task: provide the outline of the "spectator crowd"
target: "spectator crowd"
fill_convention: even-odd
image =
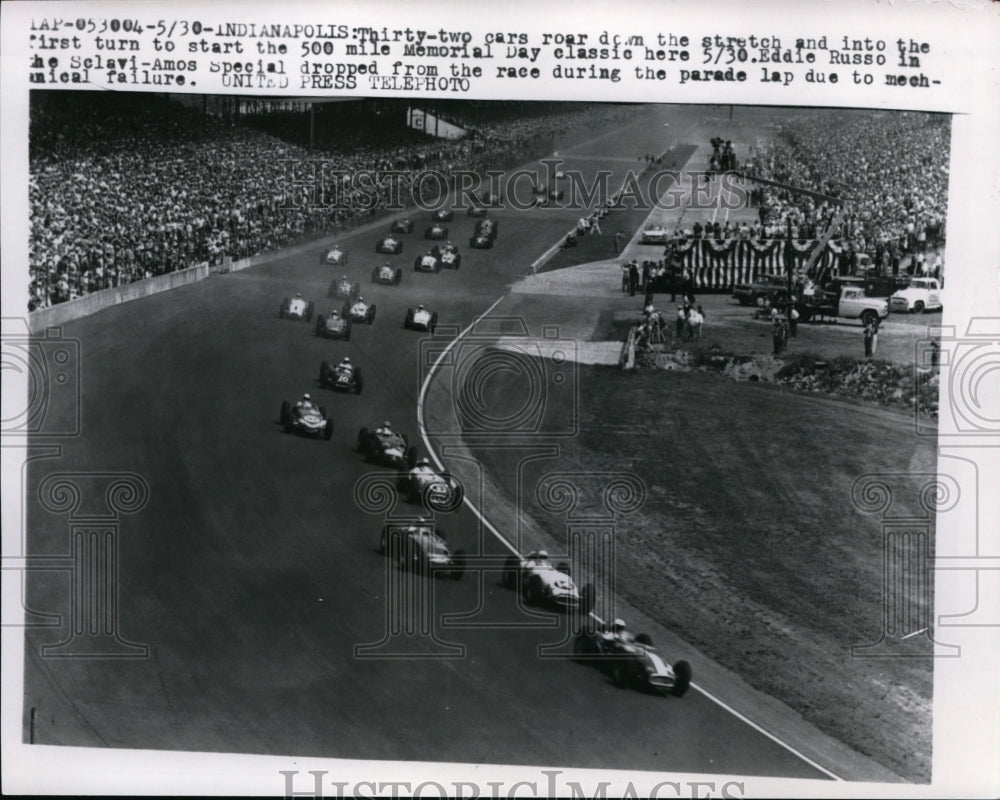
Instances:
[[[584,104],[533,113],[528,103],[519,117],[515,105],[496,118],[481,114],[467,137],[441,141],[399,125],[377,125],[373,116],[366,125],[338,129],[310,150],[281,136],[281,120],[274,132],[263,132],[244,117],[212,115],[156,95],[107,93],[35,92],[29,125],[30,173],[29,311],[93,292],[200,264],[220,264],[226,256],[239,259],[276,249],[306,237],[343,231],[383,212],[392,195],[388,184],[379,187],[374,204],[368,187],[357,187],[348,176],[367,170],[406,170],[400,190],[404,200],[414,188],[405,182],[422,171],[501,169],[548,152],[557,137],[628,117],[629,106]],[[335,204],[306,204],[307,186],[288,197],[289,161],[300,163],[310,159],[325,161],[328,172],[347,174]],[[305,115],[288,115],[285,122],[300,129]]]

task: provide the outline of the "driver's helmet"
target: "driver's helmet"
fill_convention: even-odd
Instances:
[[[389,262],[387,262],[382,266],[385,268],[389,268],[390,266]]]
[[[339,316],[339,312],[340,313],[338,309],[331,309],[330,314],[330,316]]]
[[[348,279],[346,275],[342,275],[341,280],[341,281],[346,282]]]
[[[311,396],[309,393],[305,393],[302,398],[302,402],[307,402],[311,401]]]
[[[626,628],[626,623],[622,619],[618,618],[614,620],[612,626],[612,630],[616,633],[623,632]]]
[[[539,560],[544,560],[548,558],[548,556],[547,551],[542,550],[537,552],[536,557]]]
[[[359,295],[356,301],[356,302],[363,303],[364,301],[364,297]]]
[[[387,420],[386,419],[383,423],[383,427],[387,429],[391,427],[390,424],[391,423]]]
[[[300,299],[302,298],[302,294],[300,293],[296,293],[295,297],[296,299]]]
[[[422,458],[417,462],[417,466],[423,467],[425,466],[429,466],[429,460],[426,458]]]
[[[424,310],[424,306],[421,304],[417,306],[417,311],[421,311]]]
[[[344,356],[341,362],[342,365],[349,365],[350,363],[350,357],[348,356]]]

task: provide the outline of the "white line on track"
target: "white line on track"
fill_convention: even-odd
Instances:
[[[417,402],[417,420],[418,430],[426,450],[430,455],[438,470],[444,471],[445,467],[433,448],[427,434],[423,416],[424,402],[428,388],[439,366],[455,345],[459,343],[477,324],[483,320],[505,299],[506,295],[500,297],[458,334],[439,355],[428,371],[422,383]],[[809,758],[802,753],[700,686],[692,682],[691,687],[741,721],[788,751],[812,767],[835,781],[843,781],[844,779]],[[486,529],[496,537],[512,554],[521,556],[517,549],[475,506],[466,494],[462,501]],[[601,625],[605,622],[591,612],[591,614]]]

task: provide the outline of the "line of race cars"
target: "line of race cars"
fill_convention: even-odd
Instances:
[[[656,652],[648,635],[631,636],[620,619],[610,624],[587,625],[574,636],[573,651],[576,660],[597,664],[616,684],[678,696],[685,694],[691,679],[691,667],[683,660],[669,666]],[[464,502],[464,487],[452,474],[432,466],[407,439],[386,421],[378,426],[360,428],[354,448],[366,461],[396,470],[395,488],[400,498],[429,512],[450,513]],[[500,585],[517,592],[524,605],[589,615],[596,603],[593,583],[578,587],[566,562],[553,565],[544,550],[522,557],[513,554],[504,561]],[[467,555],[460,549],[452,551],[443,532],[432,519],[422,516],[407,523],[382,525],[378,550],[402,569],[418,572],[429,578],[441,576],[460,581],[466,569]],[[327,296],[344,301],[341,308],[316,316],[315,335],[350,341],[353,324],[374,324],[377,306],[362,297],[360,284],[344,275],[331,281]],[[298,402],[282,402],[279,420],[285,432],[331,440],[334,426],[331,416],[306,393]],[[447,238],[448,230],[442,223],[453,219],[452,211],[443,208],[433,213],[431,225],[423,232],[426,239],[440,242],[414,262],[415,272],[438,272],[443,268],[460,269],[461,253]],[[321,362],[319,374],[320,387],[362,394],[364,381],[361,368],[346,355],[339,363]],[[484,208],[469,209],[469,215],[478,217],[470,242],[472,248],[491,248],[497,239],[499,225]],[[415,232],[414,220],[403,218],[393,221],[390,233],[375,244],[376,253],[400,254],[403,250],[403,235]],[[404,328],[435,333],[439,314],[420,305],[407,309]],[[315,304],[297,295],[282,302],[280,317],[311,322]],[[402,270],[388,263],[371,269],[372,283],[397,287],[402,279]],[[320,255],[320,264],[344,267],[349,261],[348,249],[335,243]]]

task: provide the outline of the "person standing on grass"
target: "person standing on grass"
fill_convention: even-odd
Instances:
[[[869,359],[873,357],[877,349],[878,323],[870,322],[864,326],[864,343],[865,357]]]

